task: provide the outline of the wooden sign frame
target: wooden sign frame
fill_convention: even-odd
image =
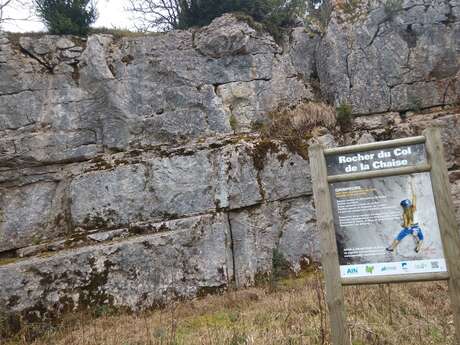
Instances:
[[[309,150],[310,161],[318,228],[321,238],[321,259],[325,277],[326,293],[326,300],[330,316],[331,332],[332,345],[350,345],[350,339],[346,319],[342,286],[362,284],[397,283],[406,282],[448,280],[450,297],[453,313],[456,336],[456,344],[460,344],[460,234],[455,215],[449,181],[440,132],[439,128],[430,128],[423,131],[422,136],[351,146],[327,149],[318,144],[312,145]],[[414,274],[408,275],[396,275],[349,278],[341,278],[339,266],[339,260],[329,183],[410,174],[430,171],[434,198],[444,253],[447,266],[447,272]],[[406,167],[372,171],[351,173],[344,175],[336,175],[328,177],[326,161],[326,156],[331,155],[360,152],[369,150],[389,148],[425,143],[427,158],[427,163]]]

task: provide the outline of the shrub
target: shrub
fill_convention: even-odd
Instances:
[[[352,106],[344,102],[342,102],[336,109],[336,114],[337,122],[341,128],[346,128],[350,126],[353,119],[352,108]]]
[[[324,32],[326,31],[330,21],[332,15],[333,9],[333,5],[329,2],[331,1],[325,1],[320,7],[317,16],[321,30]]]
[[[97,15],[95,4],[90,0],[34,0],[36,7],[38,16],[42,19],[49,32],[53,34],[66,34],[85,35],[88,33],[90,25],[95,22]]]
[[[179,14],[179,28],[188,28],[194,26],[202,26],[207,25],[214,19],[225,13],[232,12],[240,12],[245,13],[253,17],[257,21],[264,23],[270,26],[285,26],[291,24],[296,19],[296,15],[301,15],[301,11],[305,8],[305,2],[302,0],[292,0],[288,1],[284,0],[204,0],[200,1],[181,2],[181,11]]]
[[[422,110],[423,106],[422,102],[420,98],[413,95],[410,95],[408,98],[408,106],[410,109],[411,110],[415,112],[419,112]]]
[[[226,13],[235,12],[251,16],[255,21],[263,24],[267,30],[272,34],[276,41],[279,41],[282,35],[280,28],[292,26],[297,18],[304,16],[306,5],[304,0],[203,0],[201,1],[185,1],[181,2],[177,28],[184,29],[197,26],[199,27],[207,25],[214,19]]]
[[[238,129],[238,121],[235,115],[232,113],[229,118],[229,123],[231,128],[235,133]]]
[[[289,262],[278,248],[274,248],[272,252],[272,275],[275,280],[288,276],[290,272],[291,266]]]
[[[263,23],[273,33],[279,32],[279,27],[290,26],[300,17],[304,17],[306,10],[306,4],[304,0],[179,0],[167,2],[156,0],[129,0],[129,9],[138,15],[138,19],[143,29],[148,30],[152,29],[157,30],[184,29],[192,27],[199,27],[207,25],[214,19],[226,13],[233,12],[237,12],[251,16],[254,20]]]
[[[386,0],[386,2],[384,4],[384,10],[387,16],[390,18],[394,17],[395,15],[403,9],[403,1],[401,0]]]
[[[276,291],[279,280],[289,277],[291,270],[291,266],[289,262],[278,248],[274,248],[272,252],[272,269],[271,273],[268,278],[269,279],[268,283],[269,283],[268,287],[270,292]]]
[[[331,14],[334,6],[331,2],[331,0],[306,0],[306,7],[307,5],[306,12],[307,12],[306,21],[307,27],[311,28],[314,26],[318,26],[322,32],[326,29],[331,17]]]
[[[358,0],[347,0],[341,3],[341,8],[345,14],[353,15],[357,11],[360,4],[360,1]]]

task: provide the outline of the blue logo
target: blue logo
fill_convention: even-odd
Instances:
[[[358,269],[355,267],[351,268],[350,268],[347,270],[347,274],[356,274],[358,273]]]
[[[408,263],[404,262],[402,264],[401,262],[402,269],[407,270],[408,268]]]

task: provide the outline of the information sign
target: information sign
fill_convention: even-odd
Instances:
[[[353,146],[325,149],[319,144],[310,147],[309,153],[318,226],[321,237],[322,263],[325,275],[326,297],[330,317],[332,344],[337,345],[349,345],[349,333],[347,326],[342,286],[346,285],[443,280],[448,280],[454,323],[456,330],[456,343],[460,344],[460,241],[459,231],[455,215],[439,129],[430,128],[424,131],[422,136]]]

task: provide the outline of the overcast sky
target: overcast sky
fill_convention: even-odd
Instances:
[[[128,0],[98,0],[97,4],[99,15],[97,22],[93,26],[110,28],[115,27],[123,29],[129,28],[133,29],[132,21],[130,20],[131,14],[123,10]],[[36,19],[32,20],[8,22],[3,26],[3,30],[10,31],[20,32],[35,31],[44,31],[45,29],[43,25]],[[20,18],[24,18],[28,16],[29,11],[25,9],[15,8],[9,8],[6,14],[7,17]]]

